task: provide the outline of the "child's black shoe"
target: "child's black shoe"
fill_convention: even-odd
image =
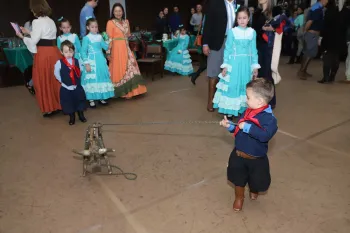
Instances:
[[[75,123],[75,114],[74,113],[69,115],[70,116],[69,125],[74,125]]]
[[[78,114],[79,120],[84,123],[88,121],[87,120],[85,117],[83,112],[81,111],[79,111]]]

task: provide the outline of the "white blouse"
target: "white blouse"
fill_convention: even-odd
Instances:
[[[32,30],[32,28],[31,21],[27,21],[24,25],[24,29],[25,27],[30,33]]]
[[[57,30],[55,22],[50,18],[48,17],[40,17],[37,19],[33,20],[32,25],[32,30],[30,34],[30,38],[26,37],[23,39],[25,44],[30,52],[35,53],[37,53],[37,48],[36,46],[40,39],[42,39],[55,40],[56,38]]]

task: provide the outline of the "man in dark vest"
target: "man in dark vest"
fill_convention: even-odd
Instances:
[[[209,0],[207,3],[207,8],[206,17],[204,25],[203,36],[202,40],[203,46],[203,53],[208,56],[207,61],[207,76],[209,77],[208,92],[208,100],[207,109],[210,113],[214,111],[213,106],[213,100],[216,89],[216,85],[218,81],[218,75],[222,72],[220,67],[223,63],[223,58],[224,54],[225,44],[227,33],[235,24],[235,14],[236,2],[233,0]]]

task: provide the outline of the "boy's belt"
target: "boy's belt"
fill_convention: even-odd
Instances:
[[[247,159],[257,159],[257,157],[252,156],[244,152],[237,150],[236,151],[237,156]]]

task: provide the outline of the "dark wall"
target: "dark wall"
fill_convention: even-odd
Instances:
[[[15,36],[14,30],[12,28],[9,22],[11,21],[18,22],[21,26],[26,22],[30,14],[29,5],[29,0],[1,0],[0,15],[1,18],[0,23],[0,32],[8,36]],[[73,27],[72,31],[79,33],[79,16],[81,8],[83,7],[86,1],[84,0],[48,0],[48,2],[51,7],[53,11],[52,17],[55,21],[62,16],[63,16],[71,21]],[[99,0],[99,6],[95,9],[95,14],[99,22],[99,26],[101,30],[105,30],[107,20],[109,19],[109,0]]]
[[[144,0],[126,0],[127,16],[132,27],[139,26],[142,28],[152,29],[154,26],[156,18],[160,10],[166,5],[169,9],[169,14],[173,13],[173,6],[175,5],[179,6],[181,15],[184,22],[182,23],[186,26],[190,25],[189,24],[190,16],[190,8],[195,7],[196,4],[203,4],[208,1],[221,1],[219,0],[152,0],[148,1]],[[258,0],[248,0],[249,7],[250,6],[256,7],[258,3]],[[244,5],[244,0],[237,0],[238,4]]]
[[[200,3],[204,0],[154,0],[150,1],[140,0],[126,0],[127,17],[129,20],[132,28],[139,25],[143,29],[154,29],[156,19],[161,9],[165,6],[169,8],[169,14],[173,13],[173,8],[175,4],[179,7],[183,22],[186,27],[189,23],[190,17],[190,11],[191,7],[194,7],[198,3]]]
[[[126,0],[127,16],[130,22],[132,28],[139,25],[141,28],[150,30],[154,28],[155,20],[160,10],[166,5],[169,9],[169,13],[171,14],[175,2],[178,5],[182,16],[184,25],[188,25],[190,17],[190,8],[195,6],[198,3],[204,2],[201,0],[152,0],[148,1],[144,0]],[[0,23],[0,32],[6,36],[15,36],[15,34],[9,23],[10,21],[17,22],[22,26],[26,22],[30,14],[29,5],[29,0],[1,0],[0,15],[1,18]],[[85,5],[85,0],[47,0],[53,11],[52,17],[55,21],[62,16],[63,16],[71,21],[73,27],[72,31],[78,33],[79,31],[79,16],[81,8]],[[95,12],[99,25],[101,31],[105,30],[106,23],[110,16],[109,0],[99,0],[99,4]]]

